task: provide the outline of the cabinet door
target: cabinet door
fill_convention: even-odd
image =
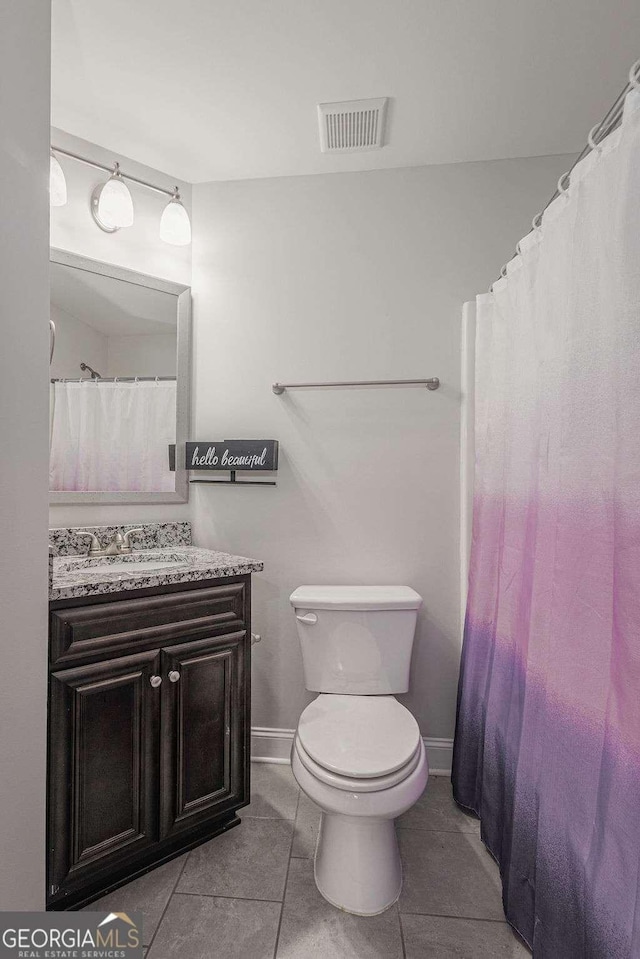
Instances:
[[[162,650],[162,677],[161,834],[165,838],[234,810],[248,798],[249,726],[243,711],[248,710],[248,637],[244,630],[213,639],[182,644]]]
[[[161,690],[155,677],[160,675],[160,652],[155,650],[82,667],[57,671],[51,674],[49,746],[49,896],[72,892],[89,879],[94,880],[104,871],[121,866],[157,840],[157,804],[160,698]]]

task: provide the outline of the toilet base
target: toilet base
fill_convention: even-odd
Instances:
[[[358,915],[373,916],[383,912],[397,901],[402,888],[402,869],[393,819],[381,819],[365,817],[353,817],[323,812],[315,855],[314,869],[317,888],[326,900],[344,911]]]

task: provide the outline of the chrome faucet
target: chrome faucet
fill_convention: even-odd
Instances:
[[[91,542],[89,550],[87,555],[90,557],[113,556],[128,554],[133,551],[130,539],[132,535],[143,532],[142,528],[129,529],[122,535],[119,531],[115,533],[111,540],[105,548],[102,548],[98,539],[93,533],[81,530],[77,531],[77,535],[90,537]]]

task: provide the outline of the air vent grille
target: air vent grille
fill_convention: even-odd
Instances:
[[[319,104],[318,109],[321,149],[324,153],[364,151],[378,149],[383,145],[387,98],[361,100]]]

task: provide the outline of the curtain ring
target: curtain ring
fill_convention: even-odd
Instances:
[[[598,123],[591,128],[587,137],[588,143],[592,151],[600,152],[602,148],[600,142],[595,139],[596,135],[599,131],[602,124]]]
[[[520,241],[518,241],[516,245],[516,255],[522,255],[522,253]]]
[[[532,221],[532,230],[536,231],[541,228],[543,214],[542,212],[535,215]]]
[[[115,382],[113,383],[117,383],[119,378],[117,377],[119,376],[115,376],[113,381]]]
[[[156,386],[157,385],[159,384],[159,376],[156,376],[155,379]]]
[[[134,381],[135,384],[138,384],[139,380],[139,377],[137,376],[135,376]]]
[[[640,88],[640,59],[637,59],[630,69],[629,74],[629,82],[632,87],[636,89]]]
[[[570,180],[563,186],[564,182],[568,177],[570,178],[570,171],[566,171],[566,172],[562,174],[558,181],[557,186],[558,193],[563,196],[567,191],[570,185]]]
[[[499,275],[498,280],[506,277],[506,270],[507,268],[505,264],[501,268]],[[494,281],[489,288],[489,293],[492,294],[494,293],[494,284],[498,281]]]

